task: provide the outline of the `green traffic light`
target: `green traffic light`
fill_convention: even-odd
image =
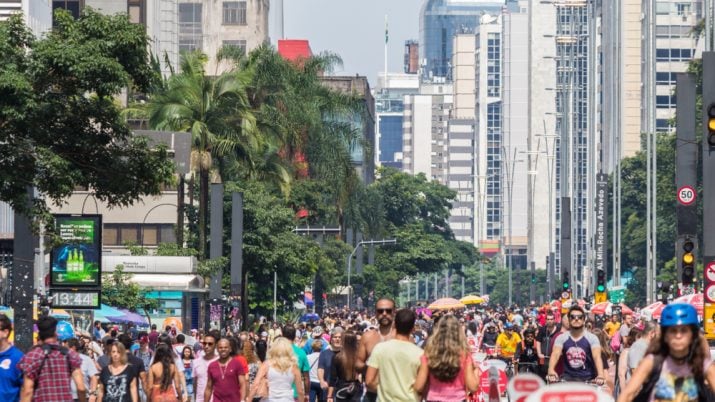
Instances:
[[[598,285],[597,287],[597,291],[600,292],[605,292],[605,286],[601,285]]]
[[[563,284],[563,288],[564,290],[568,290],[569,288],[570,287],[568,282],[564,282]]]

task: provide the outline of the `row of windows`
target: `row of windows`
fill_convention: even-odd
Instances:
[[[171,243],[176,242],[176,235],[174,225],[168,224],[109,224],[105,223],[103,226],[103,245],[108,246],[121,246],[129,242],[141,245],[150,246],[155,246],[161,243]]]
[[[692,49],[687,48],[683,49],[674,48],[672,49],[656,49],[656,61],[688,61],[692,59],[694,52]]]
[[[656,96],[656,107],[659,108],[674,108],[676,105],[676,96],[674,95],[660,95]]]

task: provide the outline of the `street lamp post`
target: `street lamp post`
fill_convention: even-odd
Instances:
[[[553,208],[553,200],[554,172],[555,146],[557,135],[553,134],[546,134],[546,124],[544,120],[544,134],[536,134],[537,137],[543,137],[545,141],[545,147],[547,159],[547,172],[549,184],[548,189],[548,193],[549,235],[548,245],[549,255],[549,266],[547,267],[548,285],[548,292],[550,298],[554,292],[555,272],[550,268],[555,266],[552,253],[553,251],[553,235],[554,231],[553,224],[553,217],[554,213]],[[549,140],[553,140],[550,145]]]
[[[359,241],[351,253],[348,258],[348,272],[347,283],[348,291],[347,306],[350,310],[350,304],[352,293],[351,282],[352,260],[353,257],[359,248],[364,245],[375,245],[396,244],[397,240],[395,239],[385,239],[381,240],[367,240]]]
[[[502,166],[504,166],[506,170],[508,207],[509,212],[508,225],[508,239],[509,247],[513,247],[512,240],[512,221],[513,211],[512,207],[513,197],[513,180],[515,165],[517,162],[521,162],[524,160],[517,160],[516,156],[518,152],[516,146],[513,150],[513,155],[511,158],[511,166],[509,166],[510,162],[509,155],[505,146],[502,146],[502,152],[505,162]],[[509,305],[512,305],[513,299],[513,252],[506,247],[504,247],[504,252],[509,254],[505,254],[509,274],[508,281]]]

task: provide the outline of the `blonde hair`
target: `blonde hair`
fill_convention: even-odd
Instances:
[[[295,365],[297,365],[297,360],[293,351],[292,342],[284,337],[279,337],[272,343],[270,348],[268,351],[267,360],[270,362],[271,366],[282,372],[288,371]]]
[[[429,373],[441,381],[446,382],[452,381],[460,373],[463,358],[468,353],[468,347],[465,335],[456,317],[450,315],[440,318],[432,335],[428,338],[424,352],[428,361]]]
[[[112,363],[111,354],[113,348],[116,348],[119,354],[120,362],[122,364],[126,364],[128,363],[128,359],[125,347],[124,346],[121,342],[115,341],[110,347],[110,364]]]

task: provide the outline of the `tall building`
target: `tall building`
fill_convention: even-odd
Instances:
[[[506,195],[504,188],[506,184],[505,166],[503,162],[505,153],[503,138],[502,67],[503,63],[502,52],[502,37],[501,14],[483,17],[476,35],[477,83],[476,104],[478,161],[477,165],[478,183],[477,190],[479,199],[478,214],[483,221],[481,226],[479,240],[488,241],[492,244],[497,243],[499,249],[503,244],[505,233],[503,229]]]
[[[512,266],[519,269],[529,268],[527,262],[532,262],[529,251],[528,218],[533,212],[529,201],[528,192],[534,191],[531,185],[534,175],[533,169],[538,169],[538,162],[545,163],[546,157],[538,159],[539,154],[529,148],[529,57],[528,49],[529,45],[528,14],[519,10],[503,13],[502,34],[503,62],[502,71],[503,129],[503,145],[508,154],[503,163],[508,162],[512,165],[502,171],[508,170],[512,177],[503,177],[504,189],[511,187],[505,195],[511,194],[511,200],[505,209],[505,219],[511,220],[511,224],[503,226],[507,231],[504,236],[507,254],[512,258]],[[540,269],[544,264],[538,264]]]
[[[404,66],[404,73],[411,74],[417,74],[419,70],[419,43],[414,40],[405,40]]]
[[[417,94],[419,90],[419,81],[416,74],[398,73],[379,73],[378,82],[375,89],[376,139],[375,164],[392,167],[401,170],[402,166],[403,123],[404,99],[405,95]]]
[[[505,4],[505,0],[425,0],[420,11],[420,26],[419,53],[421,60],[422,78],[428,80],[433,77],[445,77],[451,81],[451,64],[453,40],[454,35],[458,33],[474,33],[476,28],[479,24],[480,18],[483,14],[498,15],[501,11]]]
[[[590,63],[592,41],[596,36],[592,28],[592,19],[591,8],[588,0],[560,0],[555,2],[556,10],[556,106],[557,110],[556,129],[558,136],[556,188],[563,202],[557,203],[556,220],[559,235],[564,228],[571,230],[564,236],[556,236],[556,248],[564,255],[570,255],[570,261],[557,260],[562,268],[569,270],[578,295],[584,294],[578,288],[584,281],[583,272],[587,271],[589,252],[590,228],[593,206],[591,202],[592,179],[595,175],[592,151],[597,145],[591,135],[592,125],[589,115],[591,103],[596,100],[591,98],[591,86],[595,84],[591,76],[592,70]],[[570,245],[561,240],[570,237]],[[562,250],[565,246],[571,248],[564,254]],[[563,224],[570,216],[570,223]],[[564,202],[570,199],[570,205]]]
[[[556,48],[554,38],[556,34],[556,11],[554,5],[550,3],[534,1],[519,1],[519,12],[528,15],[528,106],[528,155],[530,179],[527,194],[531,211],[527,220],[528,224],[529,262],[534,262],[538,268],[545,267],[548,256],[555,257],[556,217],[555,213],[557,197],[555,178],[557,170],[555,157],[556,149],[556,131],[555,127],[556,113]]]
[[[449,222],[456,239],[475,244],[476,237],[475,228],[476,224],[475,217],[476,202],[475,195],[476,162],[477,158],[476,147],[476,117],[475,113],[476,97],[476,59],[475,55],[476,43],[476,38],[474,34],[459,34],[454,37],[452,64],[453,68],[453,106],[449,121],[447,151],[449,156],[448,169],[448,187],[457,193],[457,199],[453,202]]]
[[[375,149],[375,99],[373,98],[367,78],[364,76],[355,75],[357,76],[325,76],[321,77],[321,82],[326,86],[334,90],[349,94],[354,94],[360,96],[364,102],[366,113],[359,113],[349,116],[341,116],[340,118],[350,122],[356,130],[362,134],[362,138],[368,146],[364,148],[361,143],[356,142],[351,150],[352,157],[352,161],[359,176],[365,184],[369,184],[373,182],[375,178],[375,168],[374,157],[370,152]]]
[[[703,19],[703,0],[692,0],[688,1],[678,0],[659,0],[656,4],[655,33],[648,33],[655,36],[655,98],[656,104],[655,127],[657,132],[672,132],[675,127],[670,125],[670,121],[675,117],[675,97],[674,92],[677,73],[686,72],[689,63],[693,58],[698,37],[692,33],[694,27]],[[643,68],[649,68],[652,64],[644,63]]]
[[[52,26],[52,17],[53,3],[59,3],[59,1],[43,0],[3,0],[0,4],[0,21],[4,21],[12,15],[16,13],[21,13],[27,26],[29,26],[35,36],[38,37],[50,30]]]
[[[199,50],[211,57],[206,69],[209,74],[219,74],[227,67],[217,62],[215,56],[219,49],[226,45],[235,46],[247,52],[269,40],[268,26],[269,0],[263,0],[223,1],[211,0],[179,0],[178,8],[179,12],[179,51],[186,51]]]
[[[453,102],[452,85],[437,80],[437,82],[421,84],[419,94],[404,96],[403,148],[403,160],[402,171],[412,174],[424,173],[428,180],[435,180],[442,184],[447,184],[448,162],[448,125],[451,107]]]

